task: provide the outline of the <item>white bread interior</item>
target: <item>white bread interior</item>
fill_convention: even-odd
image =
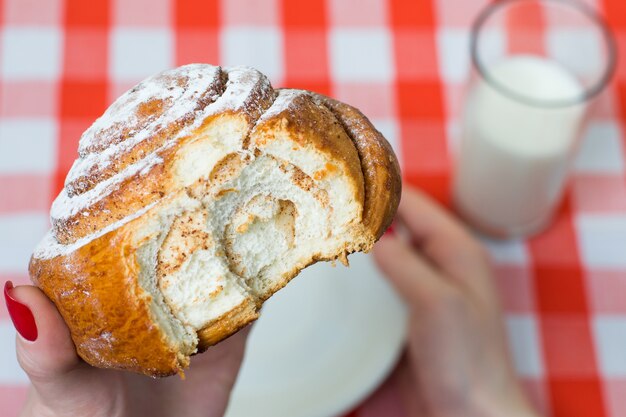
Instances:
[[[139,281],[143,290],[150,294],[153,319],[163,330],[170,344],[184,355],[194,354],[198,347],[198,332],[246,303],[259,304],[280,288],[301,269],[317,260],[344,258],[346,254],[370,248],[375,238],[365,231],[362,224],[363,202],[356,197],[362,184],[355,183],[340,164],[333,164],[329,171],[329,156],[312,145],[299,145],[292,132],[279,126],[271,130],[271,138],[267,138],[268,132],[261,129],[253,130],[249,138],[251,152],[241,146],[246,134],[245,121],[234,116],[226,114],[177,150],[171,181],[179,185],[181,191],[169,195],[149,210],[132,230],[140,272]]]

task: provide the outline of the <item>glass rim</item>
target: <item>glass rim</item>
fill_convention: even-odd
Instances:
[[[588,5],[577,0],[499,0],[484,7],[472,24],[470,42],[471,59],[473,64],[483,79],[496,90],[514,100],[533,107],[554,108],[566,107],[587,102],[601,92],[611,80],[616,70],[617,62],[617,48],[614,34],[603,17]],[[585,93],[578,97],[570,99],[552,100],[538,100],[516,92],[496,80],[479,57],[478,48],[478,42],[479,34],[487,21],[498,11],[515,3],[521,3],[529,1],[547,3],[560,4],[577,11],[586,17],[599,28],[607,48],[608,57],[604,72],[597,82],[585,89]]]

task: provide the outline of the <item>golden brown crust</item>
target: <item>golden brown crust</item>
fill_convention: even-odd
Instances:
[[[129,116],[128,120],[113,120],[87,132],[94,139],[79,148],[80,157],[85,157],[102,152],[116,145],[128,142],[140,132],[149,132],[146,139],[131,147],[125,152],[121,152],[106,163],[96,163],[84,172],[67,181],[66,188],[70,196],[82,194],[148,154],[155,151],[164,144],[167,139],[172,137],[194,121],[194,112],[187,112],[180,115],[172,116],[172,120],[165,120],[168,114],[174,113],[177,101],[197,87],[189,75],[184,73],[166,72],[151,78],[152,83],[164,89],[180,87],[180,92],[172,97],[156,98],[145,101],[138,100],[144,91],[150,87],[141,83],[130,90],[121,100],[120,107],[124,108]],[[195,92],[193,110],[200,111],[205,108],[224,92],[225,86],[223,81],[221,68],[215,66],[215,71],[209,74],[211,81],[205,85],[205,90]]]
[[[176,183],[171,177],[171,171],[179,156],[179,152],[188,143],[204,135],[214,122],[218,122],[221,117],[240,117],[229,113],[225,113],[209,118],[197,129],[187,136],[178,141],[177,146],[167,148],[155,154],[164,162],[153,165],[147,172],[138,172],[123,181],[106,196],[73,215],[63,218],[53,218],[53,230],[57,239],[60,243],[67,244],[82,238],[124,218],[142,208],[159,200],[171,192],[176,190]],[[246,119],[242,118],[240,123],[247,123]]]
[[[198,331],[199,344],[198,345],[198,353],[206,351],[209,347],[218,343],[235,333],[259,317],[258,305],[251,299],[247,299],[237,307],[209,323],[202,329]]]
[[[139,218],[117,229],[64,256],[48,259],[32,258],[29,269],[31,278],[55,304],[70,329],[78,354],[88,363],[95,366],[130,370],[156,376],[173,375],[188,365],[174,347],[168,345],[162,332],[155,324],[149,309],[150,296],[141,289],[138,283],[138,267],[134,254],[136,249],[131,242],[130,234]]]
[[[67,183],[68,206],[113,177],[149,152],[155,152],[157,162],[125,177],[102,197],[77,210],[53,217],[52,239],[63,247],[87,236],[87,241],[74,250],[63,251],[55,256],[33,256],[30,266],[31,278],[57,306],[68,325],[80,356],[94,366],[131,370],[154,376],[177,374],[188,364],[190,351],[173,345],[153,315],[150,294],[141,287],[137,252],[140,244],[135,239],[145,214],[89,241],[90,236],[153,204],[159,205],[173,193],[182,191],[174,176],[174,167],[186,146],[204,136],[209,129],[226,118],[241,129],[242,147],[259,152],[281,133],[289,136],[295,145],[313,148],[329,162],[309,176],[295,166],[292,170],[294,184],[305,189],[315,182],[339,173],[352,184],[354,200],[363,206],[362,220],[357,229],[364,235],[334,254],[314,254],[310,260],[287,272],[256,299],[249,298],[198,331],[200,352],[226,338],[257,318],[260,305],[297,275],[302,268],[321,260],[345,259],[347,254],[359,250],[369,250],[391,222],[400,198],[401,184],[398,163],[387,141],[357,109],[314,93],[294,91],[286,106],[273,113],[261,115],[269,109],[277,93],[255,72],[246,70],[241,73],[253,79],[250,96],[237,106],[224,108],[207,116],[168,147],[160,148],[169,134],[176,134],[191,123],[186,119],[173,119],[170,125],[161,126],[152,137],[120,154],[112,165],[102,165],[76,176]],[[114,124],[97,132],[80,150],[81,156],[87,158],[124,142],[176,104],[149,100],[137,106],[138,118],[134,127]],[[203,94],[198,110],[220,101],[219,94],[226,95],[229,89],[223,73],[219,72],[219,80]],[[217,183],[224,174],[219,167],[243,162],[237,153],[226,153],[205,182]],[[185,188],[189,196],[202,197],[204,188]],[[168,81],[175,84],[187,82],[174,77]]]
[[[359,154],[365,185],[365,196],[363,222],[377,241],[393,221],[400,200],[402,184],[399,164],[391,146],[384,137],[358,109],[330,98],[317,94],[315,95],[334,113],[352,140]]]
[[[349,136],[332,112],[323,105],[315,101],[310,92],[301,91],[301,94],[296,95],[285,109],[261,121],[251,133],[251,144],[262,150],[277,135],[282,133],[290,136],[297,145],[304,147],[313,147],[319,152],[325,154],[329,161],[341,166],[345,177],[350,179],[355,193],[355,200],[360,201],[364,200],[363,178],[359,156]],[[325,175],[321,171],[317,175]],[[336,165],[329,169],[336,169]]]
[[[167,166],[171,165],[171,161],[176,153],[176,147],[163,151],[160,156],[168,163],[156,165],[146,174],[137,173],[127,178],[105,198],[98,201],[75,214],[66,218],[53,220],[53,232],[60,243],[67,244],[96,232],[113,223],[125,218],[129,214],[159,200],[169,191],[167,186],[172,183],[167,177]],[[88,221],[81,220],[81,216],[88,219]]]
[[[141,205],[145,206],[169,191],[167,187],[172,184],[167,175],[169,171],[160,167],[170,165],[178,149],[224,117],[233,116],[240,118],[246,127],[241,129],[244,138],[260,116],[272,103],[275,97],[275,92],[264,75],[253,69],[225,69],[207,65],[208,81],[200,83],[206,90],[199,90],[196,81],[201,74],[195,74],[195,79],[184,72],[178,75],[177,70],[168,71],[144,81],[120,98],[123,112],[117,113],[127,114],[131,122],[121,123],[117,114],[89,129],[86,133],[89,146],[80,144],[78,166],[72,168],[68,176],[65,192],[71,201],[98,191],[96,186],[111,181],[136,165],[147,164],[115,186],[112,190],[74,214],[56,213],[53,206],[51,217],[54,232],[60,243],[68,244],[133,213]],[[162,91],[177,87],[183,91],[166,104],[155,105],[152,101],[142,102],[134,96],[150,87],[140,88],[149,81]],[[184,98],[190,102],[186,112],[173,112]],[[149,165],[146,156],[155,153],[157,163]],[[132,139],[145,132],[147,137],[133,145]],[[235,94],[241,94],[241,102],[228,100]],[[238,82],[246,87],[243,91],[230,85]],[[122,146],[115,152],[106,153],[116,146]],[[156,112],[152,117],[148,111]]]

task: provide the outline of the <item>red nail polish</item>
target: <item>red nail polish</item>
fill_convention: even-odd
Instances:
[[[394,224],[390,225],[384,233],[384,236],[393,236],[395,233],[394,226],[392,225]]]
[[[6,281],[4,288],[4,294],[7,307],[9,314],[16,329],[23,338],[29,341],[35,341],[38,336],[37,326],[33,314],[29,308],[12,297],[10,292],[13,288],[13,283],[10,281]]]

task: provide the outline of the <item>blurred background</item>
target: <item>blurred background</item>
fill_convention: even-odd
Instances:
[[[28,284],[27,265],[31,251],[48,228],[48,210],[75,158],[79,135],[126,89],[155,72],[191,62],[254,66],[269,76],[274,86],[305,88],[335,97],[361,109],[392,144],[401,162],[404,179],[450,206],[450,176],[454,150],[459,137],[462,96],[470,74],[469,37],[471,22],[488,0],[92,0],[0,0],[0,279]],[[483,238],[493,257],[517,369],[535,403],[550,416],[626,416],[626,141],[622,130],[626,109],[626,66],[620,62],[614,82],[599,98],[585,133],[566,199],[550,229],[530,240],[495,241]],[[0,399],[5,415],[14,415],[24,399],[26,381],[14,358],[14,331],[5,308],[0,308]],[[606,17],[616,35],[619,50],[626,53],[626,3],[622,0],[584,0]],[[544,36],[574,45],[585,37],[573,27],[554,32],[547,28]],[[352,413],[359,416],[377,416],[371,398]],[[494,48],[506,48],[506,30],[494,31]]]

